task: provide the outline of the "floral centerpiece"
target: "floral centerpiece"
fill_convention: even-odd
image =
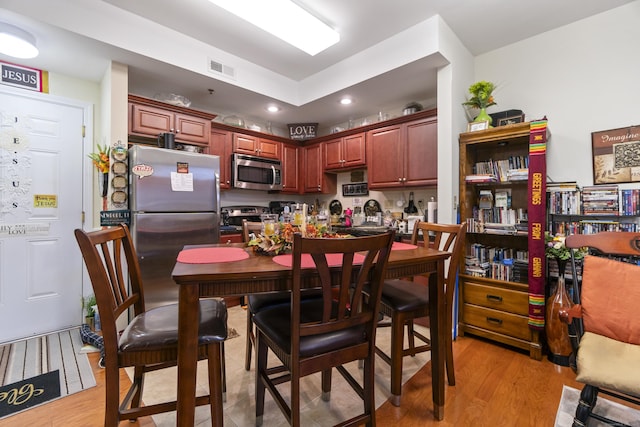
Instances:
[[[471,95],[470,99],[462,103],[462,105],[468,106],[480,109],[480,113],[475,118],[473,122],[488,121],[490,126],[492,123],[492,118],[486,112],[486,108],[497,104],[496,103],[492,94],[496,87],[494,83],[486,81],[480,81],[473,84],[469,87],[469,92]]]
[[[303,231],[299,226],[288,223],[281,223],[278,223],[278,232],[268,236],[259,234],[248,242],[247,246],[252,247],[258,253],[272,256],[290,252],[292,248],[293,238],[294,234],[300,232],[306,237],[317,238],[344,238],[353,236],[335,233],[332,233],[326,225],[307,223]]]

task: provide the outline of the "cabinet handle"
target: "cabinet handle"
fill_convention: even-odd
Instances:
[[[488,323],[492,323],[495,324],[500,325],[502,324],[502,320],[497,318],[489,317],[486,318],[486,319]]]
[[[501,303],[503,299],[502,298],[501,296],[491,295],[487,294],[486,297],[486,299],[493,302],[497,302]]]
[[[401,176],[398,180],[400,183],[404,180],[402,178]]]

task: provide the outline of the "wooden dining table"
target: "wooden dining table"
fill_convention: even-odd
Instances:
[[[292,277],[292,268],[276,263],[272,257],[258,254],[241,243],[230,244],[185,246],[182,253],[202,248],[242,248],[249,255],[244,259],[226,262],[176,262],[172,275],[179,288],[179,321],[177,426],[193,427],[195,414],[198,331],[198,299],[206,297],[227,297],[286,290],[291,289]],[[445,333],[452,333],[445,330],[445,297],[444,280],[445,262],[451,253],[420,246],[407,245],[395,242],[390,255],[387,268],[387,279],[429,274],[428,290],[430,305],[430,335],[432,339],[431,362],[433,405],[434,417],[438,420],[444,419],[445,385],[444,381],[445,363]],[[313,287],[315,282],[312,268],[303,283],[304,287]],[[239,249],[231,249],[237,253]],[[215,427],[216,421],[212,420]]]

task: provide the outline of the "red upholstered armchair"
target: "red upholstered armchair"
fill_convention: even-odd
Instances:
[[[572,361],[572,366],[577,374],[576,380],[585,384],[572,426],[577,427],[585,426],[589,416],[611,425],[622,425],[597,414],[594,410],[599,392],[640,405],[640,316],[638,312],[640,299],[640,233],[620,232],[602,232],[589,235],[571,235],[566,240],[566,246],[573,250],[587,246],[592,254],[586,256],[583,262],[582,278],[573,282],[574,307],[560,313],[560,317],[569,324],[569,332],[575,357]],[[572,257],[573,277],[577,277],[574,259]]]

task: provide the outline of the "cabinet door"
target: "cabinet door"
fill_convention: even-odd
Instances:
[[[400,125],[395,125],[369,131],[366,137],[367,142],[366,149],[367,155],[368,185],[369,189],[402,187],[404,175],[403,171],[404,147],[402,143],[402,130]]]
[[[183,141],[204,144],[208,144],[211,131],[211,121],[203,118],[181,114],[175,114],[176,138],[177,141]]]
[[[364,166],[366,163],[366,157],[365,134],[361,133],[342,138],[342,161],[343,167],[347,167]]]
[[[175,114],[155,107],[137,104],[133,103],[131,109],[131,132],[135,134],[156,137],[162,133],[169,132],[173,132],[175,128],[174,120]]]
[[[257,155],[261,157],[277,159],[281,159],[282,142],[280,142],[262,138],[259,138],[258,145],[258,150]]]
[[[233,133],[233,152],[236,153],[258,156],[258,137],[237,133]]]
[[[323,158],[322,154],[323,148],[323,144],[315,144],[317,145],[309,146],[304,148],[304,192],[315,193],[322,192],[323,188],[322,189],[323,175],[324,174],[323,167]]]
[[[286,144],[283,144],[282,157],[283,181],[282,193],[299,193],[300,191],[299,169],[298,165],[299,159],[298,153],[300,148]]]
[[[406,130],[405,134],[406,139],[405,152],[403,156],[405,160],[405,185],[418,186],[434,185],[437,184],[437,121],[419,121],[405,124]]]
[[[209,154],[220,156],[220,189],[227,189],[231,188],[230,180],[231,164],[230,150],[232,142],[232,137],[231,132],[217,129],[212,129],[211,132],[209,144]]]
[[[336,139],[324,142],[324,149],[325,159],[324,166],[325,170],[340,169],[343,165],[342,142],[341,137]]]

